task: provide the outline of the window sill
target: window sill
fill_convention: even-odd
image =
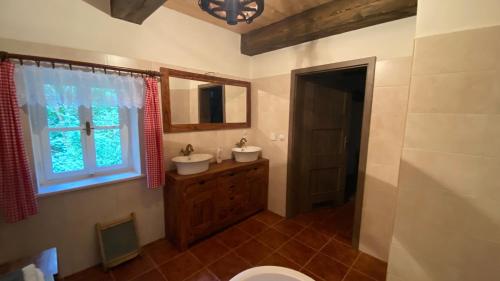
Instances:
[[[91,188],[128,181],[145,177],[145,175],[139,173],[133,172],[124,173],[95,177],[64,183],[49,185],[41,186],[38,188],[38,192],[37,197],[44,197],[51,196],[57,194],[69,192]]]

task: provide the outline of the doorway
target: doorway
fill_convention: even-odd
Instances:
[[[223,85],[211,84],[198,85],[198,95],[199,119],[199,123],[224,123],[224,89]]]
[[[344,232],[348,232],[353,247],[357,249],[359,245],[359,234],[370,122],[374,72],[376,57],[295,70],[292,72],[290,115],[289,157],[287,176],[287,218],[317,210],[332,209],[332,213],[342,217]]]

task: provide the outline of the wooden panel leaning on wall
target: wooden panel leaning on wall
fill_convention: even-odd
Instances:
[[[255,161],[246,163],[239,163],[232,160],[226,160],[219,164],[213,164],[208,171],[196,175],[182,176],[173,171],[166,173],[166,185],[164,194],[165,210],[165,220],[166,236],[181,250],[186,250],[189,244],[227,227],[257,212],[267,208],[269,168],[269,159],[260,159]]]

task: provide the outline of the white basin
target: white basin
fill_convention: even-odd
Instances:
[[[209,167],[209,163],[213,156],[209,154],[192,154],[189,156],[181,156],[175,157],[171,160],[176,164],[177,170],[178,175],[188,175],[200,173],[206,171]]]
[[[245,146],[241,148],[233,148],[232,150],[235,156],[236,163],[237,162],[249,162],[257,160],[260,152],[262,150],[260,147],[252,146]]]

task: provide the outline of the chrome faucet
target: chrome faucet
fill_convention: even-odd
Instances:
[[[190,156],[193,151],[194,153],[194,149],[192,145],[190,144],[188,144],[185,149],[181,149],[180,153],[181,152],[184,156]]]
[[[245,138],[241,138],[239,142],[237,144],[236,142],[236,147],[241,148],[245,147],[247,142],[247,139]]]

